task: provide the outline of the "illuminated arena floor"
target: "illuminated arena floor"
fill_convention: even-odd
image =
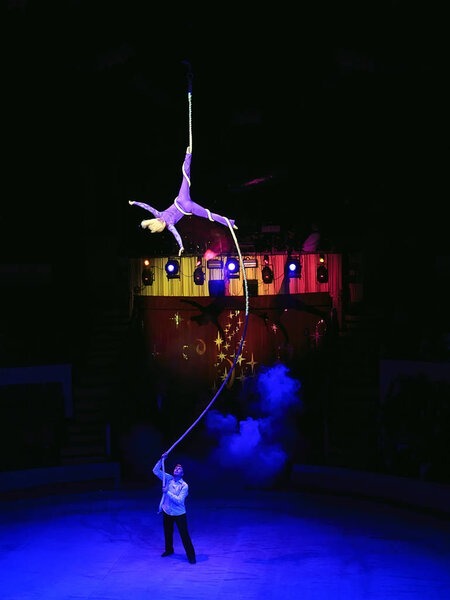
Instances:
[[[449,597],[450,586],[449,523],[437,516],[360,499],[295,492],[249,491],[220,497],[192,495],[187,505],[190,533],[197,553],[197,563],[192,565],[187,562],[178,534],[175,529],[175,555],[162,559],[163,541],[161,516],[156,513],[159,497],[159,487],[146,490],[94,492],[33,498],[4,502],[0,505],[1,515],[0,598],[4,600],[52,600],[87,599],[91,600],[228,599],[267,599],[301,600],[326,599],[441,600]]]

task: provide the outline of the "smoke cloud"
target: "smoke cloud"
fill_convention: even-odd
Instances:
[[[299,381],[290,377],[288,368],[283,364],[278,364],[273,367],[261,370],[257,378],[257,387],[261,400],[261,408],[264,413],[274,416],[281,416],[285,414],[289,408],[294,407],[299,405],[299,392],[301,385]]]
[[[289,456],[289,451],[297,433],[291,417],[302,408],[300,396],[301,383],[290,376],[288,368],[281,363],[274,366],[262,369],[250,385],[245,388],[241,400],[253,415],[241,420],[232,414],[223,414],[213,408],[208,412],[205,419],[207,430],[218,442],[212,453],[211,460],[222,469],[234,473],[235,477],[250,486],[265,487],[272,485],[275,479],[284,469]]]

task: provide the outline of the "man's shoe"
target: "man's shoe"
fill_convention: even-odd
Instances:
[[[175,552],[173,550],[171,551],[167,551],[163,552],[161,556],[164,557],[171,555]]]
[[[190,564],[195,564],[196,562],[196,560],[194,559],[188,559]]]

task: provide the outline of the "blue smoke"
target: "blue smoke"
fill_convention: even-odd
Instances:
[[[258,416],[250,416],[240,421],[235,415],[229,414],[224,415],[216,410],[210,410],[206,416],[206,428],[217,440],[218,444],[211,457],[213,462],[222,468],[232,472],[248,485],[263,487],[270,486],[279,473],[284,469],[288,458],[289,447],[296,436],[295,428],[289,418],[292,414],[301,408],[301,401],[299,395],[301,383],[289,375],[289,371],[285,365],[278,364],[273,367],[261,369],[250,392],[252,399],[252,409]],[[246,401],[245,392],[242,401]]]
[[[229,414],[227,415],[223,415],[219,412],[215,410],[210,410],[206,416],[207,427],[209,432],[219,435],[223,435],[237,432],[238,428],[237,419],[234,415]]]
[[[290,377],[288,368],[283,364],[278,364],[272,367],[262,369],[258,375],[256,387],[261,399],[261,408],[263,413],[271,415],[281,415],[285,414],[288,408],[298,406],[299,402],[299,397],[298,395],[301,385],[299,381]]]

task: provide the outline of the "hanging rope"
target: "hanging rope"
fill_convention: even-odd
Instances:
[[[188,97],[189,117],[189,145],[191,153],[192,153],[192,93],[188,91]]]
[[[165,462],[165,458],[190,432],[200,421],[212,406],[228,382],[238,361],[242,351],[248,324],[249,302],[248,286],[245,268],[239,244],[232,225],[227,217],[226,220],[233,239],[238,254],[244,281],[245,311],[245,318],[243,331],[238,350],[229,372],[214,396],[206,407],[196,420],[192,424],[162,456],[162,467],[163,475],[162,486],[164,490],[166,483]],[[189,120],[189,138],[190,152],[192,153],[192,75],[190,68],[190,63],[183,61],[184,64],[188,65],[188,98]],[[163,490],[163,494],[160,503],[158,512],[161,512],[165,494]]]
[[[187,61],[182,61],[182,63],[186,65],[188,69],[187,75],[188,87],[188,114],[189,136],[189,143],[190,151],[192,154],[192,90],[193,74],[191,70],[191,64]]]

